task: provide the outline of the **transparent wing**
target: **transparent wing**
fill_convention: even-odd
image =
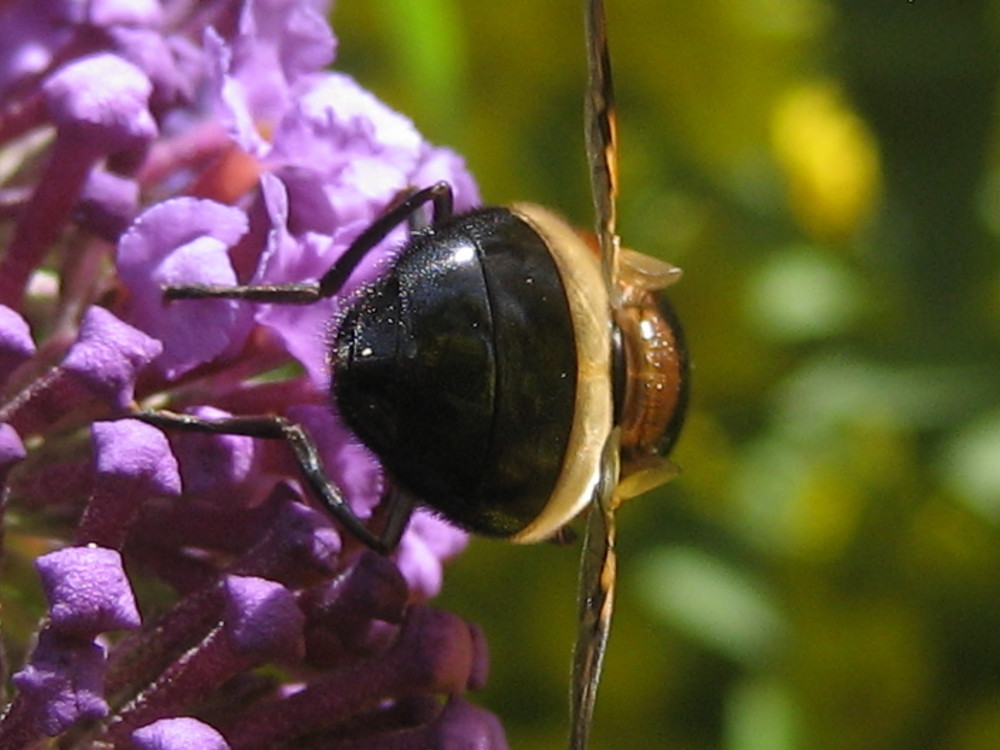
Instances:
[[[579,620],[572,665],[570,732],[569,750],[586,750],[614,602],[616,568],[614,511],[617,501],[615,494],[619,476],[619,437],[616,429],[609,438],[603,452],[600,480],[590,507],[580,569],[578,596]],[[620,242],[617,232],[616,202],[618,186],[616,118],[603,1],[586,0],[585,15],[588,68],[588,83],[585,101],[585,137],[603,274],[612,308],[621,305],[618,278]]]
[[[585,750],[587,744],[609,631],[614,601],[616,575],[615,524],[614,512],[617,502],[615,492],[619,471],[618,461],[619,451],[617,429],[609,439],[604,451],[601,480],[595,490],[589,513],[581,560],[578,596],[579,617],[577,637],[573,654],[572,673],[569,750]]]
[[[618,306],[617,268],[620,243],[616,227],[616,202],[618,187],[617,142],[617,128],[610,60],[607,41],[603,0],[587,0],[585,12],[588,67],[588,83],[585,101],[585,137],[596,219],[596,229],[602,257],[603,272],[614,307]]]

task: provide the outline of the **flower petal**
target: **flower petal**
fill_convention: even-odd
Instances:
[[[152,88],[148,78],[140,69],[113,54],[101,53],[82,58],[65,65],[45,81],[43,88],[50,112],[60,128],[71,128],[78,137],[78,143],[100,153],[112,153],[133,148],[152,139],[157,133],[157,127],[148,109],[148,101]]]
[[[93,543],[120,550],[143,501],[151,497],[180,495],[181,482],[176,461],[162,432],[156,428],[136,420],[126,419],[117,421],[94,423],[91,428],[97,472],[95,486],[77,533],[78,542],[83,544]]]
[[[16,430],[8,424],[0,422],[0,487],[5,480],[10,469],[19,462],[27,455],[26,450]]]
[[[263,661],[292,661],[301,659],[304,652],[303,631],[305,617],[297,605],[294,595],[282,585],[265,579],[240,576],[227,576],[225,580],[226,602],[226,631],[235,650],[240,654],[251,655]]]
[[[237,282],[227,251],[247,230],[247,217],[241,210],[211,201],[184,197],[163,201],[140,215],[121,239],[118,249],[118,267],[120,275],[131,291],[128,320],[164,343],[164,351],[158,362],[167,376],[173,378],[241,344],[250,326],[252,313],[248,306],[232,300],[187,300],[164,304],[162,285],[193,283],[232,285]]]
[[[212,727],[196,719],[189,717],[178,717],[158,720],[135,730],[130,737],[136,750],[229,750],[229,746],[222,735]]]
[[[128,578],[123,570],[121,555],[115,550],[93,546],[65,548],[42,556],[35,561],[49,605],[49,615],[52,628],[62,634],[79,638],[91,638],[104,631],[136,628],[142,623]]]
[[[55,736],[80,721],[104,718],[109,710],[103,696],[103,680],[105,661],[105,650],[96,643],[66,636],[50,629],[42,630],[27,666],[13,675],[12,680],[25,704],[32,710],[40,730],[50,736]]]
[[[163,348],[159,342],[121,321],[103,307],[90,307],[82,320],[77,340],[70,349],[61,366],[74,375],[92,391],[103,398],[117,411],[126,408],[133,400],[135,380],[138,372],[160,354]]]
[[[35,347],[28,324],[15,310],[0,304],[0,386],[4,383],[15,369],[33,356],[35,352]]]

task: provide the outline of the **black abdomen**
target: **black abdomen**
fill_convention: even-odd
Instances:
[[[532,521],[546,504],[559,476],[573,419],[577,369],[574,337],[569,308],[556,265],[540,236],[507,209],[487,207],[415,234],[388,275],[363,293],[338,324],[331,353],[332,391],[339,410],[356,434],[379,455],[394,479],[424,502],[470,530],[483,534],[511,536]]]

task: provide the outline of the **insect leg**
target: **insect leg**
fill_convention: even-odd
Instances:
[[[279,416],[237,416],[208,420],[191,415],[161,410],[138,410],[122,418],[133,418],[158,427],[216,434],[241,435],[264,439],[283,440],[290,446],[303,478],[313,494],[328,513],[361,542],[373,550],[384,554],[390,552],[397,544],[407,524],[412,506],[411,501],[394,499],[389,508],[389,517],[381,534],[374,534],[354,512],[346,501],[341,490],[329,480],[323,470],[316,445],[300,425]]]
[[[409,495],[400,491],[393,486],[389,491],[388,497],[384,498],[383,505],[387,511],[382,529],[378,536],[389,550],[395,549],[407,527],[414,507],[414,501]]]
[[[450,184],[442,181],[409,195],[391,207],[356,238],[344,253],[320,279],[318,286],[320,296],[327,297],[337,293],[366,254],[387,236],[390,231],[417,211],[428,201],[432,202],[432,225],[438,225],[449,218],[453,211],[453,193]]]
[[[213,298],[232,299],[281,304],[310,304],[337,293],[366,254],[387,236],[390,231],[420,209],[429,200],[432,204],[432,225],[437,225],[449,218],[453,210],[453,193],[450,185],[443,181],[408,195],[390,208],[359,235],[328,271],[316,282],[248,286],[192,284],[168,285],[164,287],[164,298],[168,300]]]
[[[243,286],[235,285],[219,285],[197,284],[167,285],[163,287],[164,299],[169,300],[214,298],[219,299],[240,299],[250,301],[283,304],[311,304],[322,298],[318,282],[306,282],[287,284]]]
[[[356,238],[319,281],[311,281],[294,284],[260,284],[252,286],[231,286],[216,284],[169,284],[163,288],[163,299],[236,299],[287,305],[308,305],[336,294],[341,288],[364,257],[398,225],[416,213],[429,200],[433,206],[431,224],[435,226],[448,219],[452,214],[453,197],[451,187],[447,182],[438,182],[430,186],[410,194],[388,209]]]

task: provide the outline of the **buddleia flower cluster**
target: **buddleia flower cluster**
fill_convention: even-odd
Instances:
[[[463,549],[464,534],[418,510],[395,553],[386,557],[365,549],[312,505],[287,445],[281,441],[167,430],[127,417],[137,408],[168,409],[208,418],[276,413],[304,426],[318,446],[326,470],[362,519],[377,519],[386,483],[378,462],[343,426],[328,403],[327,329],[349,297],[383,270],[405,237],[403,226],[368,256],[337,297],[302,307],[219,299],[164,302],[164,284],[264,284],[316,280],[402,191],[447,180],[461,210],[479,202],[475,186],[458,155],[426,143],[408,119],[392,111],[346,75],[329,70],[336,47],[324,3],[313,0],[88,0],[12,0],[0,4],[0,487],[3,494],[3,701],[1,748],[200,748],[506,748],[498,720],[463,697],[485,681],[487,650],[478,628],[426,603],[441,587],[442,563]]]

